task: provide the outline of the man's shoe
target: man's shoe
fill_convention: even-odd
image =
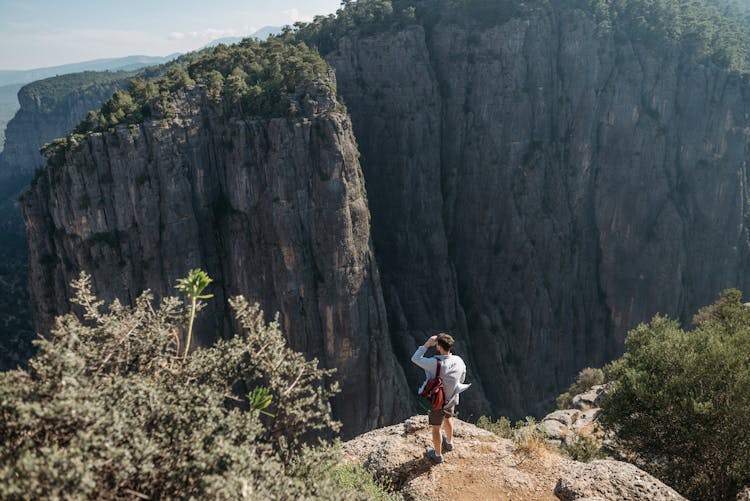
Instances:
[[[443,434],[442,437],[442,451],[447,452],[448,452],[452,451],[454,447],[452,441],[451,443],[447,442],[447,438],[445,434]]]
[[[444,460],[443,459],[442,455],[438,456],[433,448],[427,448],[426,452],[425,453],[425,457],[426,457],[431,460],[434,464],[438,464],[442,462]]]

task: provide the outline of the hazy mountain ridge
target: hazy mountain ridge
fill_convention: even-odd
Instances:
[[[66,74],[90,71],[130,71],[147,66],[151,66],[165,63],[174,59],[181,54],[173,54],[166,56],[153,56],[135,55],[116,58],[106,58],[54,66],[24,70],[0,70],[0,86],[14,83],[29,83],[51,77],[60,76]]]

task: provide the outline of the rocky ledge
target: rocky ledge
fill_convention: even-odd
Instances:
[[[344,460],[371,468],[406,499],[503,500],[517,499],[532,500],[668,500],[685,499],[675,491],[633,465],[613,460],[599,460],[588,463],[574,461],[549,448],[523,446],[456,418],[454,427],[455,449],[445,454],[443,463],[434,465],[422,456],[426,448],[432,442],[426,416],[414,416],[400,424],[371,431],[343,444]]]

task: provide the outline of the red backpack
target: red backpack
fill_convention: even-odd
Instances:
[[[424,388],[420,394],[420,395],[428,400],[433,410],[441,410],[444,404],[444,396],[443,383],[440,377],[441,361],[437,358],[437,366],[435,376],[427,381]]]

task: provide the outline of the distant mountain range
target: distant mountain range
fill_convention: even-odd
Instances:
[[[118,58],[111,58],[99,59],[50,67],[22,70],[0,70],[0,86],[12,84],[23,84],[54,76],[85,71],[128,71],[147,66],[165,63],[179,56],[179,52],[166,56],[153,56],[135,55]]]

